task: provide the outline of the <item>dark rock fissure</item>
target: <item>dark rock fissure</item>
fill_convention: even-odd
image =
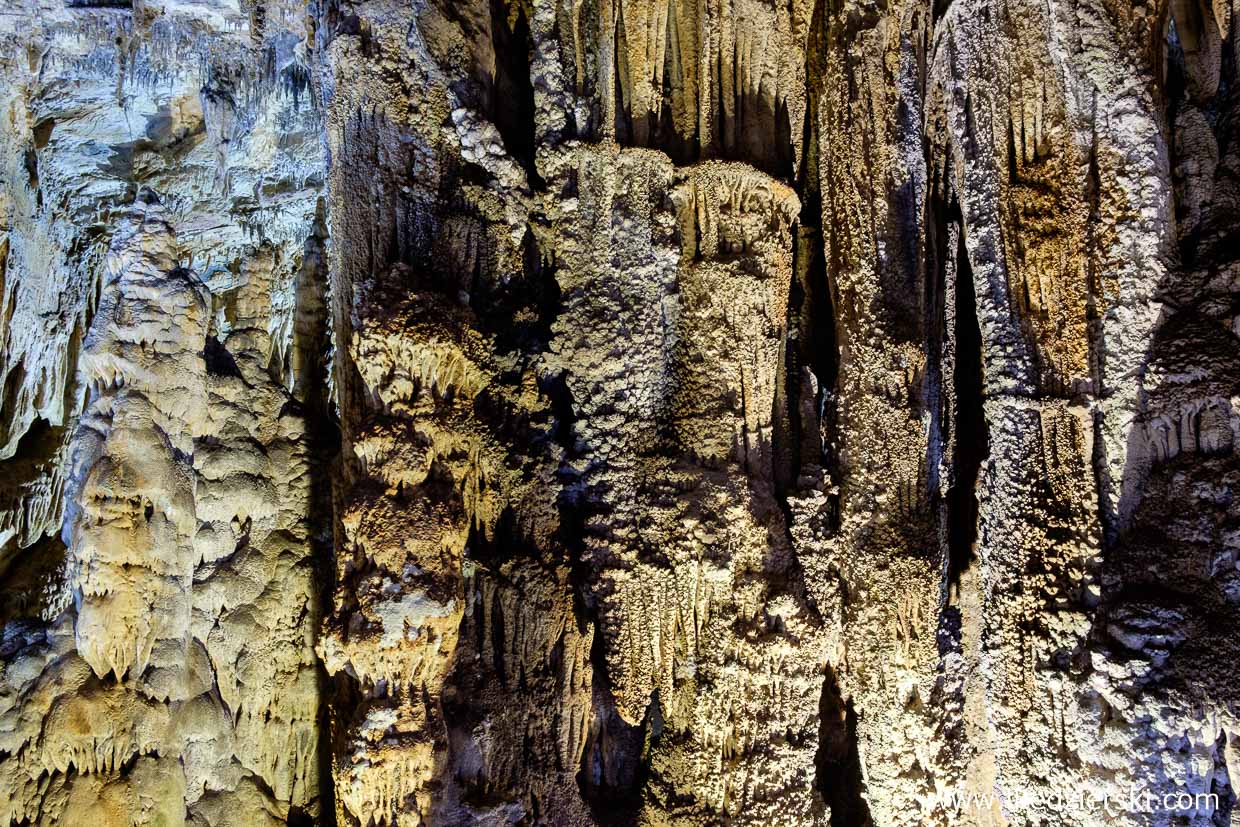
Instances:
[[[973,276],[961,231],[956,254],[955,325],[954,332],[956,358],[952,378],[954,397],[952,484],[947,493],[948,521],[948,590],[958,585],[960,576],[974,561],[978,527],[978,509],[977,488],[981,467],[989,452],[989,441],[984,409],[982,343],[976,305]]]
[[[831,811],[830,822],[832,827],[872,827],[873,823],[865,797],[857,739],[857,715],[851,700],[845,700],[841,693],[834,671],[828,665],[824,678],[819,710],[819,744],[815,762],[816,770],[815,783]]]

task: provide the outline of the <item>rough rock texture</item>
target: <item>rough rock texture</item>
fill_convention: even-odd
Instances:
[[[1231,777],[1240,767],[1240,147],[1240,41],[1232,30],[1236,0],[889,0],[10,0],[0,21],[0,825],[846,825],[1240,824]]]

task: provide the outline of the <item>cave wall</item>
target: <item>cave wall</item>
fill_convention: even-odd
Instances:
[[[1235,258],[1237,48],[1230,0],[1039,3],[1014,0],[15,0],[0,12],[0,825],[261,825],[1229,824],[1234,819],[1240,614],[1240,277]],[[1131,807],[1138,792],[1214,796],[1180,810]]]

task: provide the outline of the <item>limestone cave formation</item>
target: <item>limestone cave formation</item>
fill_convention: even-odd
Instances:
[[[659,827],[1240,825],[1233,775],[1240,773],[1240,32],[1240,0],[5,0],[0,10],[0,827]]]

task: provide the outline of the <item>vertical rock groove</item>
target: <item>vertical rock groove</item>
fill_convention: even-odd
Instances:
[[[972,272],[969,264],[962,236],[957,246],[955,270],[954,357],[952,368],[952,386],[953,419],[950,431],[952,450],[952,482],[947,494],[948,588],[957,587],[961,575],[975,560],[974,546],[978,538],[978,516],[977,487],[981,467],[988,452],[988,439],[983,400],[983,371],[981,351],[982,340],[977,318]]]
[[[475,827],[502,825],[1214,825],[1235,821],[1240,695],[1240,300],[1236,0],[950,0],[11,0],[0,20],[0,825]]]
[[[856,738],[856,713],[851,703],[843,699],[833,673],[829,669],[825,677],[819,710],[820,722],[819,749],[816,759],[817,773],[816,785],[830,810],[830,827],[868,827],[873,824],[864,796],[864,785]]]

